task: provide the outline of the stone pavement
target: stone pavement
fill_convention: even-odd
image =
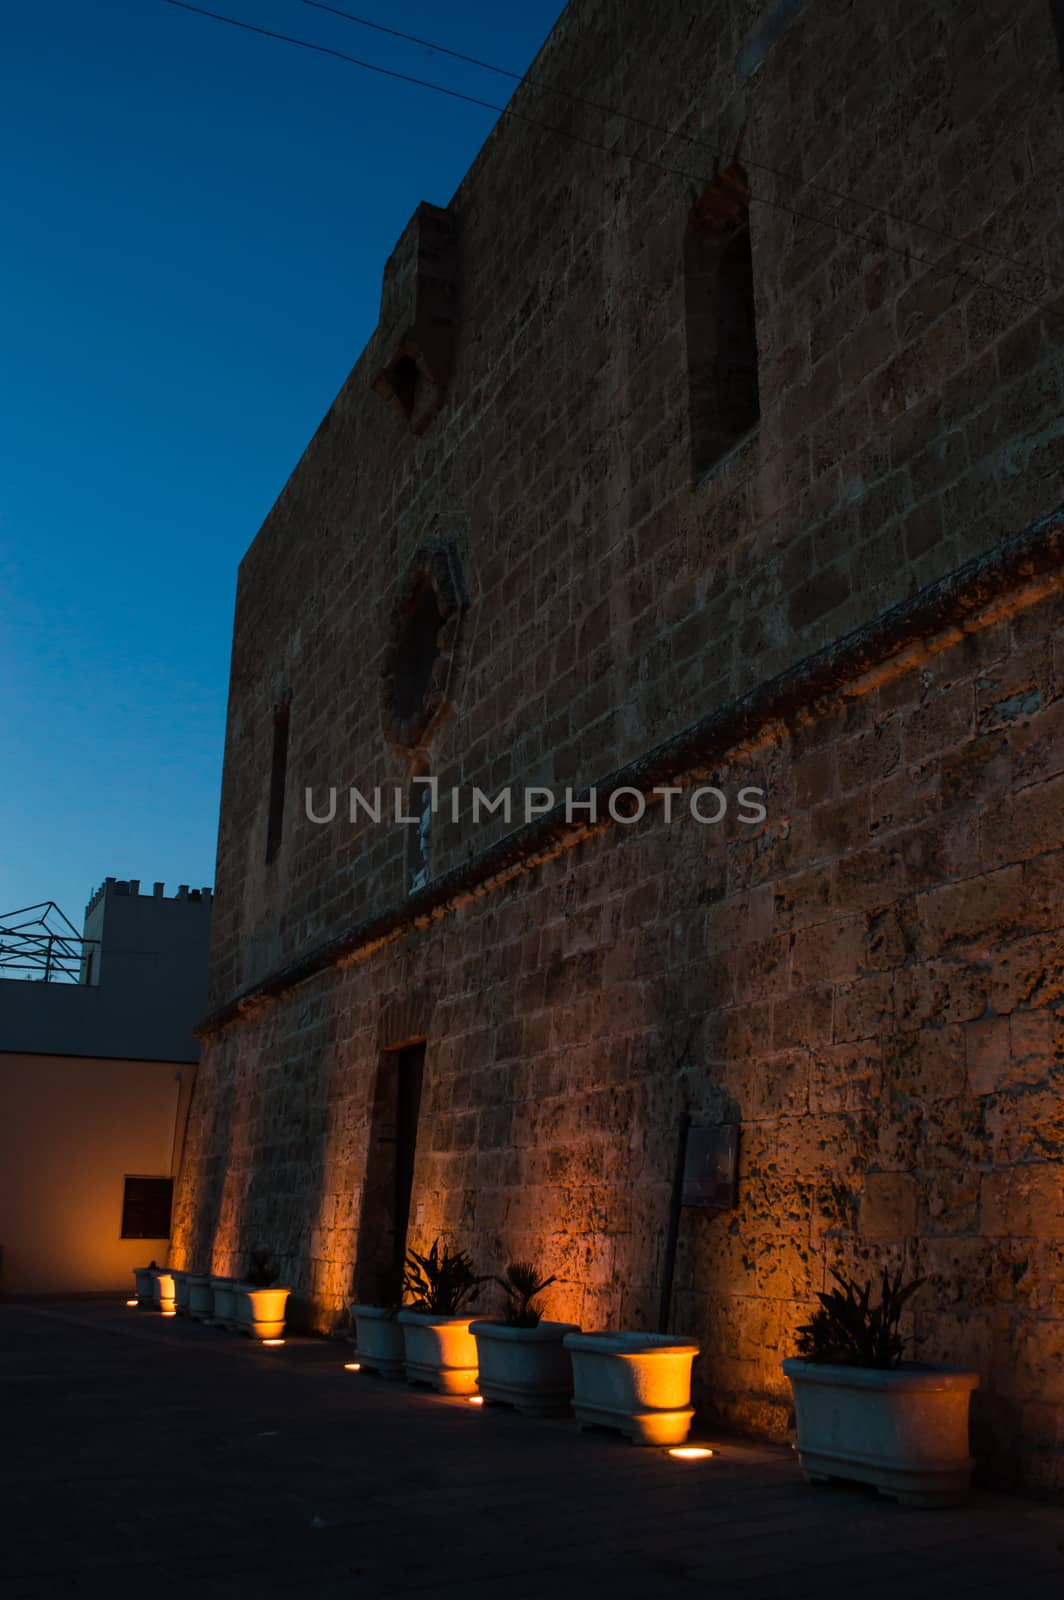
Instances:
[[[343,1370],[346,1344],[293,1338],[277,1349],[106,1301],[0,1306],[0,1413],[3,1436],[0,1589],[3,1598],[188,1593],[214,1600],[263,1596],[350,1597],[424,1596],[431,1600],[521,1600],[607,1591],[611,1600],[657,1600],[661,1597],[860,1597],[907,1600],[964,1596],[1050,1597],[1064,1586],[1064,1509],[980,1493],[962,1510],[906,1511],[863,1490],[806,1487],[790,1450],[714,1437],[715,1457],[694,1465],[559,1421],[535,1421]]]

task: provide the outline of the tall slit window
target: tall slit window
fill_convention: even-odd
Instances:
[[[760,415],[753,267],[749,222],[749,189],[744,169],[735,161],[710,182],[691,210],[684,243],[685,295],[692,472],[695,482],[711,469],[758,423]]]
[[[426,885],[429,876],[433,789],[427,761],[422,758],[417,761],[410,785],[407,816],[418,820],[406,823],[405,854],[406,884],[408,894],[413,894]]]
[[[272,749],[266,851],[266,863],[272,862],[279,852],[283,834],[283,828],[289,735],[289,703],[287,699],[274,707]]]

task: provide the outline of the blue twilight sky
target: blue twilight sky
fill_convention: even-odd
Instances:
[[[383,263],[419,200],[446,203],[494,122],[493,114],[178,10],[159,0],[32,0],[0,7],[0,491],[0,912],[54,898],[79,927],[87,896],[104,876],[212,884],[236,565],[376,323]],[[424,0],[337,0],[344,8],[521,72],[562,10],[561,0],[461,0],[446,9]],[[513,87],[505,80],[354,26],[293,0],[204,0],[212,8],[502,102]]]

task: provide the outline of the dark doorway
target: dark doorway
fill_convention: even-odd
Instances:
[[[382,1052],[376,1082],[360,1220],[354,1289],[356,1300],[370,1304],[397,1304],[401,1296],[414,1169],[426,1042],[419,1041]]]

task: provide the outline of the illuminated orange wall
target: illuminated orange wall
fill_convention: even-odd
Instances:
[[[168,1240],[124,1240],[119,1237],[125,1175],[164,1176],[175,1174],[195,1067],[183,1064],[0,1053],[0,1244],[4,1248],[0,1290],[5,1295],[102,1291],[128,1287],[132,1266],[166,1258]]]
[[[894,679],[855,682],[844,699],[729,760],[717,776],[730,793],[748,781],[766,787],[769,819],[759,830],[705,828],[648,814],[640,826],[603,834],[342,970],[332,968],[205,1039],[174,1232],[174,1264],[238,1272],[250,1248],[276,1252],[299,1313],[324,1330],[342,1316],[360,1249],[379,1222],[362,1202],[379,1052],[420,1032],[427,1042],[409,1241],[421,1250],[438,1234],[469,1249],[480,1272],[499,1272],[508,1257],[532,1258],[556,1276],[549,1312],[591,1328],[656,1326],[679,1118],[740,1124],[738,1207],[724,1214],[683,1214],[669,1324],[703,1346],[694,1374],[697,1403],[733,1426],[778,1436],[789,1426],[790,1394],[780,1367],[834,1267],[865,1276],[886,1264],[926,1278],[907,1324],[922,1358],[972,1365],[982,1381],[972,1406],[974,1448],[999,1481],[1064,1493],[1058,1430],[1064,1422],[1064,1120],[1059,1072],[1064,1023],[1064,852],[1061,835],[1064,614],[1052,595],[915,657]]]

